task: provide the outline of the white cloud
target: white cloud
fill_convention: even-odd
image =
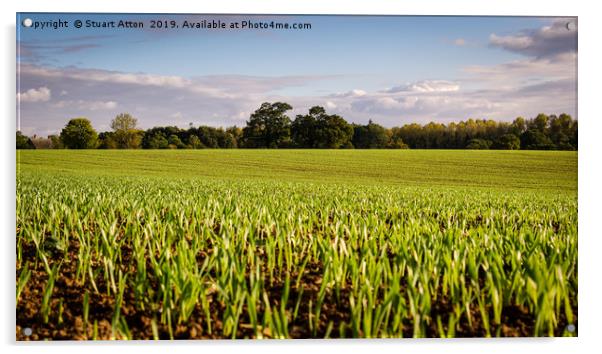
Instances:
[[[126,84],[140,86],[147,86],[169,88],[187,90],[191,92],[217,97],[229,97],[231,96],[214,87],[199,84],[189,79],[178,76],[169,76],[138,73],[125,73],[113,71],[90,69],[64,68],[53,68],[28,65],[20,65],[20,75],[31,75],[46,78],[55,78],[79,80],[83,81],[101,83]]]
[[[179,112],[176,112],[170,115],[171,118],[177,119],[179,120],[183,118],[183,114],[182,113],[178,111]]]
[[[17,93],[17,98],[19,102],[46,102],[50,100],[51,96],[51,90],[47,87],[40,87],[37,89],[30,89],[22,93]]]
[[[450,81],[440,80],[424,80],[400,86],[396,86],[384,91],[390,93],[405,92],[446,92],[451,92],[458,91],[460,88],[459,84]]]
[[[367,93],[366,91],[359,89],[354,89],[349,91],[341,93],[336,93],[329,96],[333,97],[361,97],[366,95]]]
[[[333,109],[337,108],[337,106],[334,102],[330,101],[326,101],[325,106],[329,109]]]
[[[118,106],[117,102],[113,101],[94,101],[78,100],[74,101],[70,100],[62,100],[52,104],[53,108],[63,109],[64,108],[75,108],[79,110],[93,111],[104,110],[110,110],[114,109]]]
[[[489,39],[491,45],[501,47],[509,50],[518,51],[526,49],[533,44],[533,38],[529,36],[498,36],[495,34],[491,34]]]
[[[494,65],[476,65],[465,67],[462,71],[469,75],[463,79],[467,82],[478,83],[482,84],[486,83],[488,87],[494,87],[498,89],[508,89],[519,88],[524,85],[530,85],[535,81],[540,82],[562,80],[576,80],[576,73],[577,53],[565,53],[557,55],[553,58],[532,58],[520,60]]]
[[[577,29],[569,29],[568,23],[574,22],[574,19],[569,18],[567,19],[558,19],[550,24],[537,29],[527,29],[513,35],[509,35],[501,36],[494,33],[490,35],[489,40],[490,45],[494,47],[498,47],[509,51],[537,58],[552,58],[561,54],[577,52]]]

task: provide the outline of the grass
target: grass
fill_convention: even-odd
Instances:
[[[17,339],[323,338],[323,337],[375,337],[527,336],[576,335],[565,330],[568,324],[577,324],[577,154],[573,152],[529,152],[530,151],[202,150],[202,151],[19,151],[17,176]],[[31,338],[21,335],[20,328],[30,327],[35,330]]]
[[[129,151],[107,150],[66,151],[62,150],[18,151],[18,165],[21,170],[42,171],[82,175],[128,176],[132,177],[149,176],[172,178],[207,178],[223,180],[256,180],[346,183],[357,183],[373,185],[471,187],[493,187],[501,189],[525,189],[575,191],[577,187],[577,154],[573,152],[548,151],[404,150],[239,150],[135,150]]]

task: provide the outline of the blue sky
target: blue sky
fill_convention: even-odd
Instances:
[[[81,116],[90,118],[98,131],[107,130],[111,119],[121,111],[136,115],[142,128],[160,125],[209,125],[218,126],[243,125],[252,111],[265,101],[287,100],[294,108],[291,118],[314,105],[321,105],[353,122],[362,123],[371,119],[386,126],[396,126],[412,122],[425,123],[432,121],[448,122],[474,118],[511,120],[518,116],[531,116],[540,112],[576,114],[576,28],[568,29],[566,24],[577,20],[569,18],[348,16],[301,16],[102,14],[48,14],[20,13],[17,17],[19,127],[26,134],[46,135],[59,132],[69,118]],[[311,30],[245,29],[150,29],[150,20],[174,20],[179,26],[184,21],[219,20],[228,23],[250,20],[256,22],[311,23]],[[85,21],[144,21],[144,29],[102,28],[74,28],[73,20]],[[70,28],[51,29],[27,28],[20,24],[26,17],[38,22],[66,20]]]

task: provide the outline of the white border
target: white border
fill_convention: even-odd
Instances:
[[[107,0],[86,2],[79,0],[58,1],[20,0],[16,3],[2,4],[2,66],[4,80],[0,97],[3,109],[2,150],[2,209],[0,223],[4,232],[2,236],[2,261],[0,301],[3,317],[0,322],[3,349],[12,352],[36,353],[42,351],[59,353],[87,351],[91,353],[103,353],[109,350],[128,350],[143,346],[146,353],[162,353],[170,347],[179,350],[234,352],[247,351],[264,353],[301,352],[320,349],[364,353],[368,350],[383,352],[434,353],[516,353],[525,352],[570,353],[595,350],[599,341],[602,316],[600,309],[600,299],[601,239],[598,205],[601,195],[600,152],[600,135],[602,131],[599,93],[600,34],[599,14],[593,1],[587,2],[550,0],[541,2],[518,0],[493,0],[483,1],[453,0],[413,1],[371,0],[352,5],[350,0],[323,0],[318,2],[309,0],[224,0],[207,2],[183,0],[143,1]],[[168,12],[191,13],[275,13],[298,14],[379,14],[430,15],[524,15],[547,16],[579,16],[579,138],[580,142],[579,163],[579,338],[537,339],[386,340],[334,340],[326,341],[310,340],[261,342],[257,341],[214,341],[103,343],[52,343],[20,344],[15,342],[14,270],[15,180],[15,24],[16,12]]]

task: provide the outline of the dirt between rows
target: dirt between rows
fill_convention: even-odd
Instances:
[[[99,292],[95,292],[90,285],[83,286],[76,279],[77,255],[78,243],[72,243],[69,247],[67,261],[63,258],[50,303],[51,309],[48,323],[44,323],[40,309],[48,277],[41,262],[37,262],[37,267],[31,268],[31,276],[20,296],[16,310],[16,341],[40,340],[83,340],[96,339],[105,340],[114,338],[112,323],[116,297],[107,295],[107,285],[102,278],[95,279]],[[160,323],[160,313],[137,308],[134,289],[126,287],[121,308],[121,315],[125,320],[133,339],[154,339],[153,319],[159,339],[181,339],[222,339],[222,316],[228,305],[218,298],[217,292],[208,295],[212,332],[208,333],[206,317],[200,305],[196,306],[187,322],[173,325],[171,336],[168,326]],[[338,296],[332,291],[327,291],[315,333],[309,330],[309,302],[315,303],[322,279],[323,267],[320,263],[311,263],[306,266],[298,289],[291,284],[287,306],[293,308],[302,290],[297,319],[288,323],[289,338],[324,338],[330,325],[329,337],[336,338],[341,336],[339,329],[343,323],[350,324],[349,289],[342,289]],[[535,324],[534,316],[523,306],[507,306],[503,308],[501,324],[490,328],[491,336],[515,337],[532,336]],[[439,315],[445,331],[453,305],[445,296],[437,296],[437,300],[432,304],[430,324],[425,328],[425,337],[440,337],[436,319]],[[470,308],[472,320],[471,327],[464,316],[456,326],[455,337],[484,337],[486,333],[478,307]],[[255,338],[255,333],[250,324],[245,303],[234,338]],[[265,288],[274,308],[278,307],[285,281],[277,277],[272,284],[266,283]],[[30,267],[34,267],[36,254],[35,245],[23,245],[23,261],[30,261]],[[413,324],[410,319],[403,319],[403,337],[413,337]],[[88,325],[84,323],[83,305],[85,292],[89,294],[89,314]],[[554,336],[561,336],[568,323],[565,316],[561,315]],[[262,331],[263,338],[271,338],[273,334],[267,328]],[[344,327],[344,337],[352,337],[352,332],[349,326]],[[259,305],[258,318],[262,319],[263,305]],[[575,319],[574,325],[577,329],[577,309],[573,308]],[[151,285],[156,289],[159,285],[151,280]],[[298,274],[292,274],[290,278],[294,281]],[[132,250],[122,250],[125,255]],[[204,255],[197,258],[200,263]],[[16,275],[18,280],[20,270]]]

